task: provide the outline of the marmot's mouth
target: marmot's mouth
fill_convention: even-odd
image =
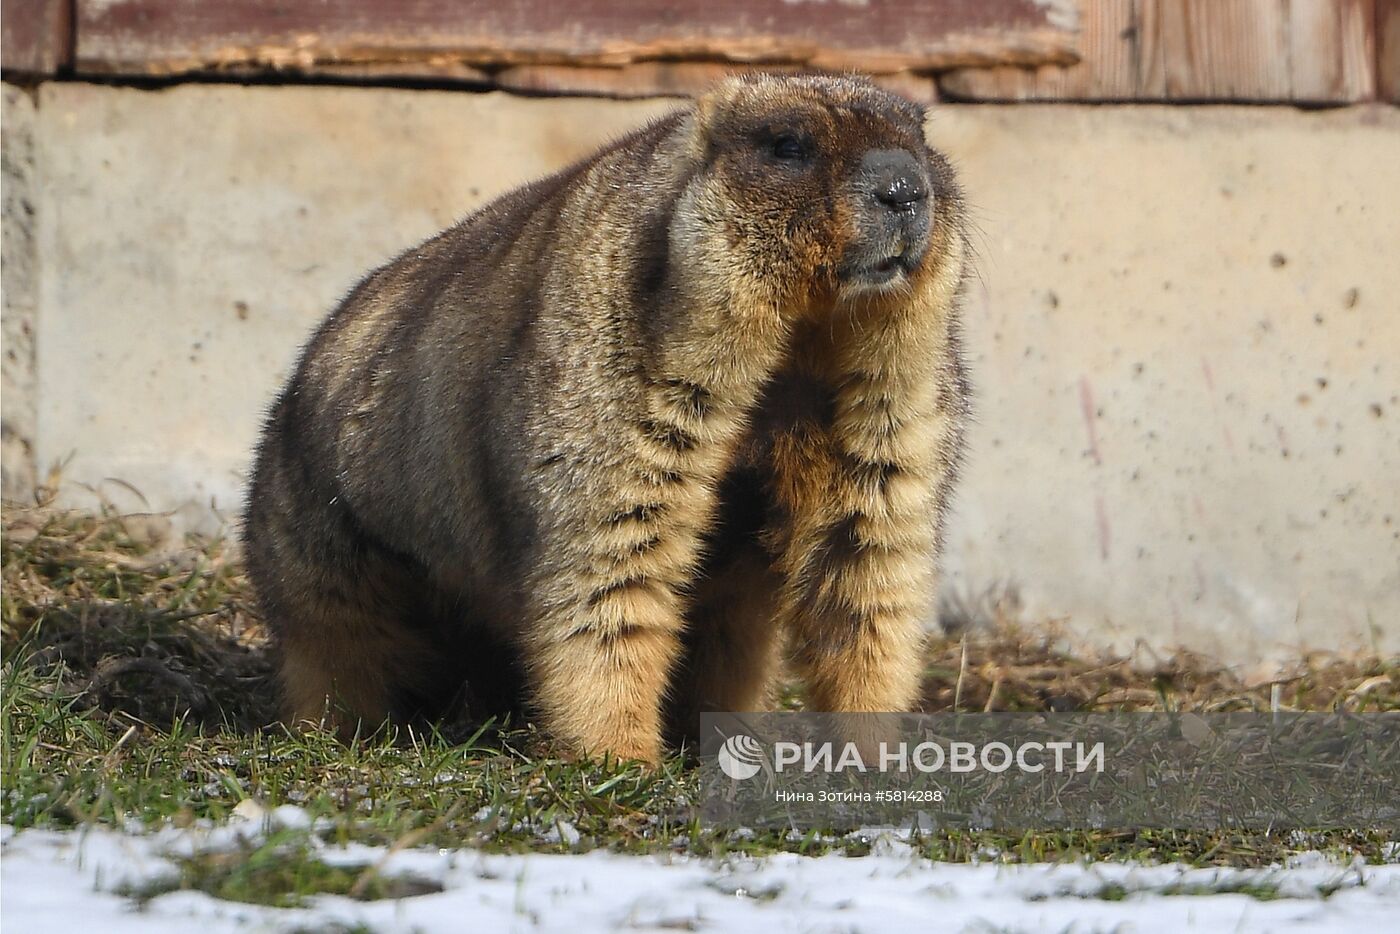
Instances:
[[[844,299],[849,299],[863,295],[876,295],[900,288],[907,279],[909,264],[906,258],[898,256],[891,256],[872,263],[848,268],[840,277],[839,296]]]
[[[865,285],[884,285],[910,272],[912,265],[907,255],[900,254],[883,258],[872,264],[852,269],[847,278]]]
[[[853,257],[845,263],[838,273],[842,291],[847,297],[861,294],[878,293],[901,287],[913,273],[923,256],[923,251],[918,248],[906,248],[883,257],[876,256]]]

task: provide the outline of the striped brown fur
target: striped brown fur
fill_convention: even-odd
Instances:
[[[856,78],[754,77],[726,81],[690,107],[624,138],[569,170],[517,190],[369,275],[315,333],[265,425],[244,522],[250,570],[280,653],[289,720],[330,721],[343,732],[441,714],[465,695],[481,714],[517,708],[535,717],[569,751],[657,760],[665,740],[694,733],[698,711],[762,708],[784,646],[815,710],[905,710],[916,698],[922,633],[933,601],[942,518],[957,465],[968,397],[958,350],[957,307],[967,251],[961,195],[947,161],[924,142],[921,109]]]

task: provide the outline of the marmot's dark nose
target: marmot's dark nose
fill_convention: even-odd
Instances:
[[[862,161],[862,174],[867,179],[874,197],[890,209],[896,211],[913,211],[927,198],[927,185],[919,164],[911,154],[903,150],[892,149],[888,150],[873,150],[866,153]]]

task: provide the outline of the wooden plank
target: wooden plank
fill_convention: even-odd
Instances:
[[[546,94],[575,94],[627,98],[663,96],[693,97],[727,75],[754,68],[772,72],[796,72],[806,70],[801,66],[780,64],[776,65],[752,66],[713,62],[640,62],[621,67],[534,65],[511,66],[495,73],[493,78],[496,85],[509,90]],[[907,72],[896,72],[871,76],[882,87],[921,103],[934,103],[937,98],[936,85],[931,77]]]
[[[1371,99],[1375,93],[1375,0],[1084,0],[1082,62],[1069,67],[957,69],[940,77],[940,88],[948,97],[993,100],[1209,100],[1342,102]]]
[[[948,96],[984,100],[1049,100],[1064,99],[1097,100],[1133,99],[1138,96],[1136,69],[1135,10],[1130,0],[1084,0],[1080,20],[1080,62],[1068,66],[1046,65],[1033,68],[1017,67],[976,67],[955,69],[939,76],[940,91]]]
[[[1033,63],[1074,60],[1074,0],[707,0],[635,0],[627,5],[610,0],[461,0],[452,4],[433,0],[324,0],[314,3],[285,0],[76,0],[78,24],[76,62],[81,72],[163,75],[241,67],[310,71],[329,63],[376,64],[405,61],[491,67],[520,64],[618,65],[638,61],[672,59],[796,63],[822,68],[858,68],[882,71],[994,62]]]
[[[1375,48],[1375,0],[1291,0],[1289,31],[1292,99],[1302,101],[1349,101],[1375,98],[1376,89]]]
[[[522,65],[508,67],[492,75],[496,84],[504,89],[545,94],[578,94],[625,98],[656,96],[688,97],[725,76],[743,70],[741,65],[715,62],[640,62],[620,67],[554,65]],[[794,66],[773,65],[769,70],[780,70]]]
[[[1178,100],[1210,99],[1287,100],[1291,95],[1287,53],[1289,0],[1150,0],[1139,5],[1142,21],[1140,53],[1144,68],[1140,79],[1145,88],[1155,87],[1159,68],[1165,97]]]
[[[1377,0],[1376,17],[1376,76],[1378,96],[1382,99],[1400,105],[1400,0]]]
[[[72,48],[71,7],[69,0],[0,0],[0,67],[6,73],[50,75],[70,63]]]
[[[278,74],[312,75],[322,79],[332,79],[352,84],[415,84],[489,87],[494,85],[492,74],[484,69],[450,60],[404,60],[400,61],[342,62],[318,63],[304,67],[297,64],[279,66],[276,70]],[[219,76],[255,78],[265,76],[269,70],[267,66],[255,63],[237,63],[218,69]]]

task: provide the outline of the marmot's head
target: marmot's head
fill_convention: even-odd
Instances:
[[[847,77],[757,75],[729,79],[698,100],[695,113],[694,158],[699,161],[697,207],[709,228],[722,227],[734,273],[762,281],[766,292],[782,301],[843,301],[856,297],[907,294],[959,244],[960,207],[955,182],[944,158],[927,147],[923,133],[924,109],[863,79]]]

